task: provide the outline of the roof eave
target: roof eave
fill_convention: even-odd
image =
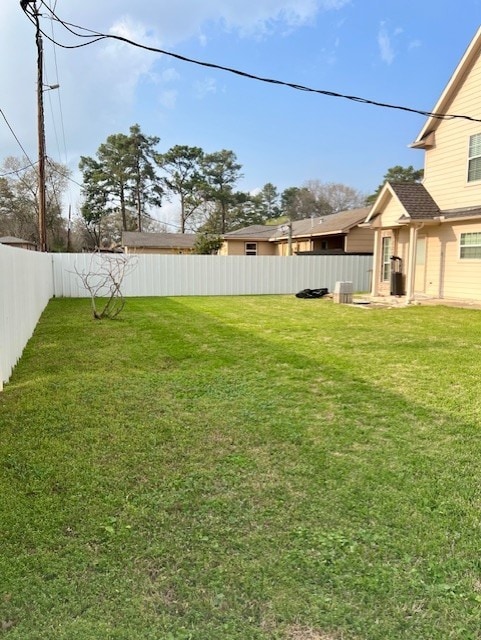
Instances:
[[[413,148],[422,148],[423,139],[436,128],[441,120],[439,116],[445,113],[446,110],[457,90],[457,86],[460,80],[468,70],[479,54],[481,50],[481,28],[480,26],[465,52],[436,104],[421,131],[416,139],[410,146]]]

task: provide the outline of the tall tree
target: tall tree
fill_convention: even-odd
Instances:
[[[374,193],[367,197],[365,201],[368,206],[374,203],[381,190],[386,182],[397,183],[417,183],[421,182],[424,176],[424,169],[416,169],[411,165],[405,167],[397,165],[388,169],[383,179],[383,182],[379,185]]]
[[[292,220],[297,220],[307,218],[313,216],[318,216],[327,215],[333,212],[332,207],[323,199],[318,199],[314,193],[306,187],[289,187],[282,192],[281,197],[281,214]]]
[[[254,195],[243,192],[233,192],[228,215],[226,222],[226,231],[232,231],[247,226],[259,224],[263,225],[266,219],[266,214],[264,205],[259,194]]]
[[[222,234],[226,232],[229,208],[236,202],[236,197],[234,193],[234,187],[242,176],[241,171],[242,165],[238,163],[235,153],[229,150],[222,150],[214,153],[204,155],[202,163],[202,169],[206,184],[206,199],[215,203],[219,214],[219,227],[216,231]]]
[[[278,190],[276,186],[269,182],[264,185],[261,190],[256,196],[263,214],[264,221],[276,218],[280,215],[280,198]]]
[[[157,162],[167,175],[161,179],[168,194],[178,196],[180,203],[180,227],[181,233],[185,233],[187,223],[194,215],[204,200],[206,187],[202,171],[202,164],[204,153],[201,148],[182,145],[176,145],[163,154],[158,155]]]
[[[128,207],[133,208],[136,212],[136,230],[141,231],[145,220],[149,217],[147,205],[160,206],[162,194],[160,178],[156,173],[156,164],[154,160],[157,154],[155,148],[160,138],[144,136],[137,124],[130,127],[130,134],[112,134],[99,147],[96,154],[97,159],[82,156],[79,165],[84,181],[83,192],[89,211],[103,203],[106,214],[115,210],[120,210],[123,231],[132,230],[129,222]]]
[[[315,197],[317,203],[324,203],[335,213],[364,206],[366,196],[358,190],[342,183],[333,183],[335,182],[324,183],[319,180],[309,180],[304,185]]]
[[[157,153],[155,149],[161,139],[154,136],[146,136],[141,131],[139,125],[135,124],[130,129],[130,134],[129,138],[133,161],[133,174],[132,172],[133,183],[132,194],[130,203],[135,207],[137,218],[137,228],[139,232],[142,231],[143,221],[144,217],[150,217],[147,212],[147,206],[161,206],[163,191],[160,179],[156,173],[156,163]]]

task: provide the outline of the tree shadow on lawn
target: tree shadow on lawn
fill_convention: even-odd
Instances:
[[[363,638],[444,638],[463,627],[465,638],[475,637],[479,626],[479,553],[473,541],[479,537],[479,471],[480,447],[477,424],[371,384],[361,362],[326,350],[310,354],[281,345],[278,334],[254,335],[217,311],[216,318],[195,301],[163,299],[133,302],[121,323],[87,323],[71,313],[83,305],[56,301],[51,304],[0,402],[0,415],[4,423],[3,474],[21,495],[27,485],[39,501],[37,528],[46,514],[58,521],[58,527],[71,526],[84,544],[96,544],[115,567],[115,549],[121,546],[129,581],[134,575],[142,622],[158,621],[161,610],[164,625],[186,624],[199,631],[191,637],[276,638],[293,625],[343,632]],[[52,485],[62,473],[63,497],[52,496]],[[135,539],[125,530],[116,537],[123,521],[132,523]],[[87,508],[78,490],[83,483],[90,496]],[[57,512],[60,499],[71,524]],[[36,527],[25,544],[35,545]],[[58,461],[69,455],[69,471]],[[82,508],[87,510],[89,523],[82,523]],[[226,619],[233,626],[220,635]],[[157,589],[172,596],[156,598]],[[32,401],[21,400],[27,390]],[[48,459],[52,449],[59,459]]]

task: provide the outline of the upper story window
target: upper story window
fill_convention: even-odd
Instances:
[[[257,254],[257,243],[253,242],[246,242],[245,245],[245,255],[256,256]]]
[[[481,259],[481,232],[471,232],[469,233],[461,233],[460,240],[460,259]]]
[[[481,180],[481,133],[470,136],[469,145],[468,172],[468,182],[471,182]]]

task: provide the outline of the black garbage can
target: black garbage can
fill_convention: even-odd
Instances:
[[[404,277],[402,272],[391,272],[391,295],[396,296],[404,296]]]
[[[394,296],[402,296],[405,294],[404,287],[404,275],[402,271],[402,259],[397,256],[391,256],[391,289],[390,294]]]

